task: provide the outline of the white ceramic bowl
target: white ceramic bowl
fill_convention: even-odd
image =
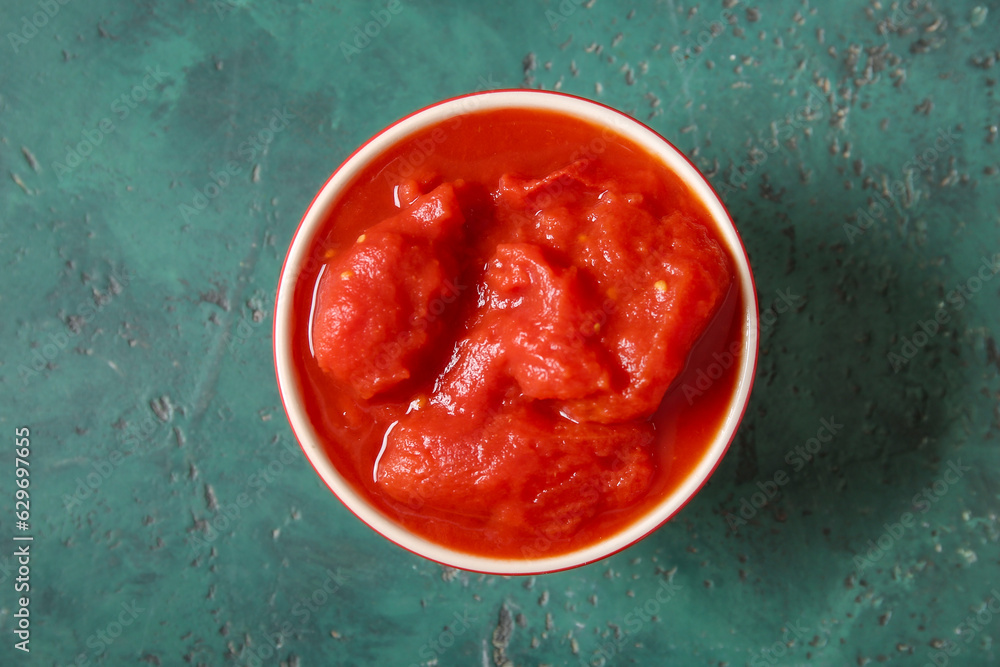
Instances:
[[[364,523],[399,546],[436,562],[463,569],[496,574],[533,574],[563,570],[600,560],[641,540],[677,513],[704,485],[721,460],[734,437],[749,400],[757,359],[759,330],[757,301],[751,269],[743,244],[720,198],[697,168],[669,142],[638,121],[607,106],[574,96],[544,91],[510,90],[478,93],[439,102],[399,120],[362,145],[330,177],[307,210],[292,241],[279,280],[276,299],[273,336],[276,373],[282,401],[294,433],[313,467],[332,491]],[[673,492],[627,528],[606,540],[569,553],[531,559],[500,559],[465,553],[430,541],[411,532],[380,512],[355,490],[332,464],[303,406],[303,399],[291,353],[290,327],[295,284],[307,259],[309,250],[326,217],[354,176],[376,157],[416,132],[460,114],[503,108],[536,109],[562,113],[607,129],[640,145],[682,179],[700,199],[712,217],[719,235],[734,263],[744,311],[738,315],[742,320],[744,345],[738,366],[736,388],[719,431],[692,473]]]

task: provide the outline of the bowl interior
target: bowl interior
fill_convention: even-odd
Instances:
[[[746,252],[730,217],[713,189],[687,158],[658,134],[622,113],[595,102],[559,93],[520,90],[479,93],[444,101],[408,116],[382,131],[350,156],[324,185],[308,209],[292,241],[280,276],[275,307],[274,332],[275,367],[282,401],[293,430],[308,459],[325,483],[358,518],[393,542],[428,559],[462,569],[498,574],[530,574],[562,570],[599,560],[643,538],[676,513],[706,482],[731,443],[748,402],[756,365],[758,341],[757,303],[752,274]],[[628,528],[601,542],[570,553],[535,559],[498,559],[460,552],[413,534],[374,508],[362,495],[358,494],[328,459],[320,439],[304,410],[301,389],[291,355],[290,332],[294,288],[315,239],[327,215],[349,183],[365,165],[398,142],[428,126],[462,114],[501,108],[542,109],[574,116],[634,141],[660,160],[693,190],[711,216],[719,236],[733,261],[744,308],[741,317],[744,344],[738,368],[736,388],[719,431],[696,468],[676,490]]]

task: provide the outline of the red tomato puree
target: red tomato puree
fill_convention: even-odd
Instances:
[[[377,508],[414,532],[455,549],[488,556],[517,558],[551,556],[597,542],[625,528],[681,483],[714,438],[733,390],[741,346],[740,299],[730,260],[703,205],[677,176],[634,143],[584,122],[548,112],[507,110],[470,113],[434,126],[392,148],[356,177],[317,238],[296,292],[295,353],[309,413],[337,469]]]

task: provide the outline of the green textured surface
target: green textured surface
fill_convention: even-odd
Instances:
[[[0,247],[2,251],[0,421],[6,442],[0,476],[0,664],[495,665],[562,665],[985,664],[1000,662],[1000,537],[998,484],[1000,275],[969,283],[985,259],[1000,251],[1000,193],[996,50],[1000,2],[866,3],[731,2],[733,19],[717,25],[723,2],[529,3],[408,2],[349,63],[341,49],[384,3],[70,0],[32,33],[36,1],[12,0],[0,6]],[[407,553],[365,528],[332,497],[298,451],[280,406],[271,361],[271,307],[282,259],[302,212],[331,171],[365,139],[399,117],[438,99],[479,89],[518,86],[554,88],[599,100],[645,120],[694,159],[724,195],[752,259],[763,311],[784,293],[796,306],[765,320],[756,389],[740,434],[712,481],[677,518],[640,544],[599,564],[555,575],[510,579],[451,571]],[[31,535],[31,655],[15,651],[15,533]],[[31,426],[31,526],[24,534],[14,528],[14,428]],[[844,425],[812,460],[799,459],[824,418]],[[278,112],[288,121],[261,145],[247,144]],[[915,332],[938,312],[948,320],[927,340]],[[754,493],[774,479],[775,498],[756,510]],[[210,184],[229,165],[235,173],[217,193]],[[677,66],[684,49],[700,39],[705,48]],[[895,373],[887,354],[915,353]],[[968,466],[957,480],[948,465]]]

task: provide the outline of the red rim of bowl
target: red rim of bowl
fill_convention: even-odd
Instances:
[[[692,161],[667,139],[645,124],[610,106],[582,97],[560,92],[518,89],[502,89],[469,93],[437,102],[404,116],[377,133],[352,152],[328,178],[311,201],[297,227],[282,265],[276,292],[272,327],[273,359],[280,398],[291,428],[307,460],[326,486],[355,517],[381,536],[409,552],[442,565],[485,574],[508,575],[539,575],[572,569],[605,559],[626,549],[643,540],[677,515],[700,491],[715,472],[731,446],[748,407],[754,383],[759,354],[759,305],[752,268],[741,236],[724,202],[710,182]],[[330,483],[312,459],[290,413],[278,357],[278,328],[279,306],[289,260],[308,219],[314,214],[314,208],[333,180],[368,146],[408,120],[442,106],[477,97],[492,96],[510,94],[567,98],[577,103],[599,107],[620,117],[625,125],[631,124],[650,133],[686,163],[704,186],[711,192],[713,201],[706,201],[696,192],[710,210],[713,203],[718,204],[724,215],[722,220],[713,214],[713,221],[724,238],[730,230],[737,242],[742,261],[737,258],[740,279],[749,278],[749,285],[741,284],[740,288],[752,298],[745,301],[746,310],[743,314],[744,352],[752,345],[752,355],[742,355],[750,361],[742,363],[733,397],[734,403],[745,387],[745,397],[734,420],[731,414],[725,419],[720,433],[731,423],[732,431],[710,468],[697,485],[675,508],[657,521],[654,525],[622,545],[596,556],[554,567],[535,569],[481,568],[430,556],[389,536],[358,513]],[[539,559],[502,559],[470,554],[437,544],[411,533],[388,517],[383,517],[390,523],[423,542],[439,548],[460,559],[524,565],[559,559],[568,560],[572,554],[594,549],[595,544],[577,551]],[[634,526],[651,516],[666,502],[666,498],[655,507],[630,525]],[[393,141],[393,146],[422,128],[418,127]],[[651,145],[629,138],[649,151]],[[577,116],[594,125],[599,124],[592,119]],[[297,379],[289,376],[285,381],[292,385]],[[684,174],[678,174],[687,184],[692,185]],[[517,108],[522,105],[508,104],[507,108]],[[628,532],[628,526],[614,536]],[[293,281],[285,289],[294,290]],[[735,248],[727,242],[731,253]],[[331,205],[338,199],[333,196]],[[727,410],[732,410],[732,401]]]

